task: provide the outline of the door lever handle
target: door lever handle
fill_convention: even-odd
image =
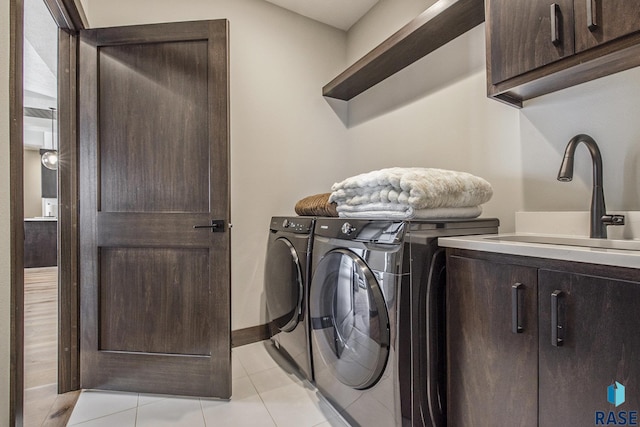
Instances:
[[[211,230],[211,232],[224,232],[225,230],[225,221],[223,220],[211,220],[211,224],[209,225],[194,225],[193,227],[194,229],[198,229],[207,228]]]

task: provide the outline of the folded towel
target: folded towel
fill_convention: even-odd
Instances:
[[[397,204],[399,210],[446,208],[471,207],[478,206],[489,201],[493,193],[492,187],[486,180],[468,173],[440,169],[426,168],[389,168],[370,172],[351,177],[333,185],[329,201],[337,203],[339,213],[343,206],[355,206],[382,203],[381,208],[387,204]]]
[[[298,201],[294,207],[296,214],[303,216],[314,216],[337,217],[338,215],[336,208],[336,203],[329,202],[330,193],[323,193],[306,197]]]
[[[408,220],[421,219],[425,220],[446,219],[465,219],[478,217],[482,212],[482,208],[478,206],[471,207],[451,208],[416,209],[409,207],[406,209],[402,209],[396,204],[369,204],[358,206],[348,206],[338,207],[340,217],[349,218],[374,219],[391,219]]]

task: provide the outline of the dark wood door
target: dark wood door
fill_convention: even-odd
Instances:
[[[447,281],[448,391],[448,424],[454,426],[537,426],[537,362],[538,329],[537,322],[537,277],[535,268],[515,266],[456,256],[447,256]],[[512,317],[515,307],[518,320],[514,323]],[[519,326],[522,330],[514,333],[513,328]]]
[[[194,225],[210,225],[212,220],[229,221],[228,106],[228,74],[227,21],[219,20],[86,30],[80,33],[79,70],[80,188],[81,387],[91,388],[220,397],[230,397],[230,237],[227,229],[194,229]]]
[[[640,31],[640,2],[625,0],[575,0],[575,51],[579,52],[632,33]]]
[[[542,1],[538,0],[486,0],[487,35],[488,45],[488,59],[490,66],[491,83],[496,84],[573,54],[574,49],[573,16],[573,0]],[[558,6],[554,9],[550,8],[553,4]],[[552,32],[555,27],[557,32]]]
[[[638,305],[640,298],[640,283],[592,276],[552,271],[539,270],[540,359],[539,386],[540,426],[594,425],[597,411],[636,411],[640,406],[640,347]],[[557,296],[561,346],[554,346],[551,342],[552,315],[552,294],[555,290],[563,292]],[[618,408],[607,402],[607,388],[616,381],[626,388],[626,402]]]

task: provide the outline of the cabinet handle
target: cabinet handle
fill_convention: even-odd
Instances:
[[[520,304],[522,291],[524,290],[524,286],[520,283],[515,283],[517,284],[512,285],[512,331],[514,334],[523,333],[524,329],[521,323],[521,315]]]
[[[559,315],[559,303],[560,299],[563,295],[563,291],[557,290],[551,294],[551,344],[554,346],[559,347],[563,345],[564,339],[564,330],[563,325],[560,324]]]
[[[596,0],[586,0],[587,22],[588,29],[592,32],[598,28],[597,19],[597,7]]]
[[[550,4],[550,12],[551,34],[551,40],[552,44],[556,46],[560,45],[561,41],[560,36],[560,25],[559,21],[558,16],[560,12],[560,6],[556,3]]]

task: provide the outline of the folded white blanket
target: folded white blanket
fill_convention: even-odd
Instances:
[[[357,206],[368,205],[375,206],[374,210],[388,210],[389,204],[398,205],[394,210],[406,211],[410,208],[417,209],[476,207],[490,200],[493,193],[492,187],[486,180],[468,173],[440,169],[426,168],[389,168],[370,172],[351,177],[333,185],[329,202],[336,202],[338,212],[345,211],[344,206]]]
[[[476,218],[483,212],[480,206],[471,207],[451,208],[415,209],[411,207],[401,210],[400,205],[394,204],[370,204],[358,206],[348,206],[338,207],[338,213],[339,217],[350,218],[375,219],[397,219],[401,220],[424,219],[428,220],[441,219],[459,219]]]

